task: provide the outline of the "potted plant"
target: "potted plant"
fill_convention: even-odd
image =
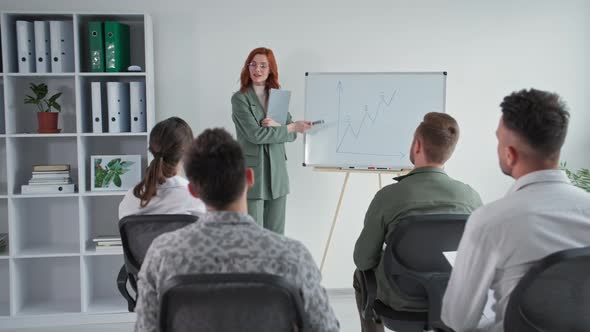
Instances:
[[[58,133],[62,130],[57,128],[58,124],[58,115],[61,110],[61,107],[57,100],[62,94],[61,92],[55,94],[48,98],[47,99],[48,92],[48,88],[45,83],[35,84],[30,82],[30,88],[35,97],[27,94],[23,102],[26,104],[33,104],[37,106],[38,110],[37,116],[38,120],[38,133]],[[55,112],[51,111],[55,108]]]
[[[567,165],[564,161],[560,166],[566,173],[571,182],[576,186],[590,193],[590,170],[583,168],[576,171],[572,171],[566,167]]]

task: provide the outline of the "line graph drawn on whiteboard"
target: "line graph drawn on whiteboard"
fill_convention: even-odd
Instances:
[[[320,73],[306,73],[305,98],[305,120],[320,122],[304,134],[303,166],[348,168],[353,167],[363,168],[368,167],[397,169],[412,167],[409,152],[416,128],[428,112],[445,112],[446,72],[416,72],[354,73]]]
[[[344,106],[342,102],[344,89],[341,81],[339,81],[336,89],[338,97],[337,108],[338,119],[337,120],[337,140],[336,153],[366,155],[387,156],[403,158],[406,154],[399,152],[378,151],[372,152],[365,149],[369,145],[375,145],[379,142],[371,142],[371,140],[378,139],[370,135],[371,129],[379,124],[380,117],[389,116],[394,116],[395,109],[393,103],[398,92],[397,89],[386,96],[385,92],[381,91],[378,95],[378,101],[373,109],[370,108],[368,103],[363,105],[360,110],[355,110],[358,119],[360,113],[360,121],[353,121],[350,108],[343,110]]]

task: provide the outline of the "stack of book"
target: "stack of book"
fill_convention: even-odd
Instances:
[[[6,233],[0,233],[0,252],[5,252],[8,246],[8,234]]]
[[[66,164],[67,165],[33,165],[32,176],[27,185],[22,185],[21,188],[22,194],[45,194],[49,193],[53,194],[66,193],[71,193],[75,192],[75,187],[70,176],[70,166]]]
[[[111,235],[101,235],[96,237],[92,240],[95,244],[96,249],[99,250],[107,250],[118,249],[122,248],[122,242],[120,237],[119,236]]]

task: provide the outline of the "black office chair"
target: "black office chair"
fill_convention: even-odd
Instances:
[[[461,238],[468,215],[460,214],[433,214],[429,215],[416,215],[403,218],[397,223],[394,230],[386,240],[387,246],[384,253],[384,268],[390,287],[399,289],[407,300],[428,302],[428,312],[404,311],[398,311],[389,307],[376,298],[376,282],[373,270],[361,271],[363,278],[361,285],[367,295],[363,302],[363,318],[368,319],[381,320],[388,329],[400,332],[420,332],[426,330],[451,331],[441,320],[441,312],[442,300],[450,275],[452,267],[443,255],[444,251],[456,251]]]
[[[580,332],[590,331],[590,247],[585,247],[561,251],[547,256],[533,265],[517,285],[511,295],[505,313],[504,328],[505,332],[539,332],[543,331]]]
[[[199,217],[190,215],[170,214],[168,215],[133,215],[122,218],[119,222],[119,230],[121,237],[125,262],[120,271],[117,278],[117,283],[119,291],[128,303],[128,308],[129,312],[133,312],[136,304],[136,299],[129,292],[127,288],[127,281],[137,295],[137,277],[146,254],[153,240],[159,235],[179,229],[197,221]]]
[[[216,332],[220,331],[229,332],[235,331],[246,332],[281,332],[306,331],[303,315],[303,306],[300,291],[283,278],[277,275],[254,273],[256,274],[197,274],[176,276],[167,280],[162,290],[159,319],[161,332]]]

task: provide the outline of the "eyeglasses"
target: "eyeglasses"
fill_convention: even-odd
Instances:
[[[254,62],[250,62],[248,65],[250,69],[255,70],[258,66],[261,69],[266,69],[268,68],[268,64],[263,62],[261,63],[257,63],[253,61]]]

